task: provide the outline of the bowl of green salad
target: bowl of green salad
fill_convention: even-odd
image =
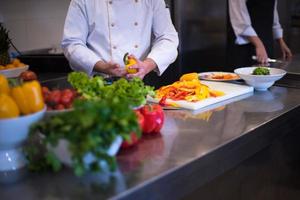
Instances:
[[[240,76],[248,85],[253,86],[255,90],[261,91],[265,91],[269,88],[277,81],[283,77],[286,73],[286,71],[281,69],[276,68],[272,68],[261,66],[257,66],[259,67],[245,67],[234,70],[234,72]]]

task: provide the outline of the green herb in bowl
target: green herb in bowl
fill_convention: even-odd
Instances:
[[[125,140],[129,140],[131,132],[135,132],[138,136],[142,135],[137,120],[136,115],[129,106],[128,102],[122,100],[116,96],[111,98],[104,98],[99,101],[95,100],[77,100],[74,104],[74,110],[51,117],[35,125],[32,129],[29,139],[29,143],[25,150],[29,164],[29,169],[36,171],[44,170],[49,168],[55,171],[60,171],[62,164],[71,165],[75,174],[79,176],[86,174],[88,172],[96,172],[104,170],[102,163],[106,163],[110,170],[114,170],[116,167],[115,157],[109,153],[110,148],[116,139],[121,137]],[[61,160],[61,156],[55,149],[61,144],[63,140],[69,155],[70,159]],[[86,162],[87,157],[92,157],[89,162]],[[40,142],[35,142],[36,138]],[[65,161],[71,159],[71,162]],[[39,137],[41,133],[43,137]]]
[[[268,68],[264,67],[258,67],[254,69],[252,73],[252,75],[270,75],[270,70]]]

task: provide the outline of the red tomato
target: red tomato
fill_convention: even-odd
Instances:
[[[70,104],[64,105],[66,106],[64,107],[68,109],[73,107],[72,101]]]
[[[32,71],[28,70],[26,71],[25,71],[20,74],[20,78],[24,81],[28,81],[37,80],[37,75]]]
[[[130,139],[131,140],[127,141],[126,140],[122,142],[121,147],[123,149],[125,149],[133,146],[137,144],[139,140],[136,134],[136,133],[133,132],[132,134],[131,132]]]
[[[78,96],[78,92],[76,90],[72,89],[71,91],[73,92],[73,96],[76,97]]]
[[[61,91],[59,90],[53,90],[49,95],[47,101],[47,103],[51,104],[56,105],[60,102],[61,96]]]
[[[66,107],[62,104],[58,104],[53,108],[56,110],[64,110],[65,108]]]
[[[144,120],[143,133],[147,134],[152,133],[158,133],[161,129],[163,125],[164,121],[164,114],[163,110],[161,106],[157,104],[153,105],[146,105],[140,109],[140,111],[144,117]]]
[[[73,100],[72,96],[68,95],[70,94],[64,93],[61,95],[60,102],[60,103],[64,105],[65,106],[72,104],[72,100]]]
[[[50,111],[54,109],[50,106],[47,106],[47,111]]]
[[[62,96],[68,96],[72,98],[74,97],[74,94],[71,89],[66,89],[62,90]]]
[[[49,88],[44,86],[42,88],[42,94],[49,94],[50,92]]]

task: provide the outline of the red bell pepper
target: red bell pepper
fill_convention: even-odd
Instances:
[[[121,147],[123,149],[125,149],[133,146],[137,144],[139,140],[139,139],[136,134],[137,133],[132,132],[130,136],[130,140],[126,141],[126,140],[122,142]]]
[[[158,133],[161,129],[163,125],[164,121],[164,114],[163,110],[161,106],[157,104],[153,105],[146,105],[140,109],[140,111],[144,117],[145,122],[144,123],[143,129],[143,133],[147,134],[154,133]]]
[[[126,140],[122,142],[121,147],[123,149],[125,149],[136,145],[139,141],[139,139],[135,132],[132,132],[130,136],[130,140],[126,141]],[[138,122],[139,125],[141,130],[143,129],[144,125],[144,116],[137,110],[133,111],[136,113]]]

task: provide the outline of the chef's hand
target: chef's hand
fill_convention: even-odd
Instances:
[[[95,65],[94,68],[95,71],[103,73],[114,76],[119,77],[125,76],[126,74],[126,73],[125,69],[121,68],[120,65],[111,61],[109,62],[98,61]]]
[[[283,57],[284,60],[287,60],[285,59],[290,60],[292,57],[292,53],[290,49],[289,49],[287,45],[283,39],[284,38],[280,38],[279,40],[278,38],[278,41]]]
[[[262,42],[259,37],[255,36],[249,36],[248,38],[250,42],[254,45],[256,53],[257,61],[258,63],[263,64],[268,64],[268,55],[265,48],[263,43]]]
[[[147,58],[143,61],[138,60],[135,56],[131,55],[128,57],[131,58],[135,59],[137,63],[136,64],[129,67],[129,69],[136,69],[137,71],[137,73],[131,74],[127,74],[128,79],[129,78],[138,77],[142,79],[144,78],[144,76],[153,70],[157,67],[156,63],[152,60],[153,59]]]

